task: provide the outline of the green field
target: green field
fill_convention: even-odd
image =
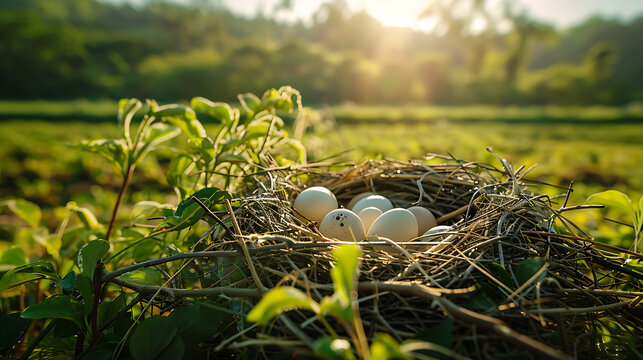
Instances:
[[[613,108],[533,108],[465,107],[360,107],[342,106],[320,111],[324,118],[311,127],[304,138],[310,161],[321,160],[336,155],[335,159],[357,161],[367,158],[421,159],[427,153],[451,154],[460,159],[488,162],[500,167],[498,160],[485,149],[490,145],[497,154],[510,160],[516,167],[537,165],[530,173],[530,178],[565,187],[573,180],[575,191],[569,201],[582,204],[589,195],[607,189],[618,189],[637,199],[643,189],[643,168],[639,167],[643,154],[643,124],[640,110]],[[71,200],[93,209],[101,220],[106,221],[121,180],[103,158],[66,146],[84,139],[93,139],[119,136],[113,112],[116,104],[110,101],[92,102],[81,100],[68,102],[16,102],[0,101],[0,140],[0,198],[25,198],[49,209],[44,216],[52,227],[58,222],[53,210]],[[155,156],[147,159],[136,176],[130,204],[144,199],[173,203],[177,201],[164,178],[164,169],[174,154],[163,147]],[[533,191],[553,195],[563,191],[552,187],[538,187]],[[578,221],[591,222],[592,216],[583,215]],[[205,125],[211,134],[213,125]],[[471,121],[479,115],[481,121]]]

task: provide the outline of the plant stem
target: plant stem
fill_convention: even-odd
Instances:
[[[133,173],[135,168],[134,164],[130,164],[126,173],[123,180],[112,214],[112,216],[106,233],[105,240],[109,242],[109,239],[113,229],[119,208],[126,191],[128,187]]]

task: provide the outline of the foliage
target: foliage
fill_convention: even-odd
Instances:
[[[211,213],[232,198],[231,178],[241,178],[262,169],[273,156],[286,165],[306,161],[306,152],[299,141],[288,136],[284,122],[277,114],[301,113],[300,92],[290,87],[269,90],[260,98],[250,93],[239,95],[240,108],[195,97],[189,106],[177,104],[159,106],[154,100],[123,99],[119,102],[117,117],[120,137],[77,142],[73,147],[101,155],[122,179],[109,224],[102,223],[93,211],[72,201],[59,210],[62,217],[54,232],[43,224],[42,210],[37,204],[21,199],[3,200],[0,205],[26,224],[20,231],[27,231],[45,250],[37,262],[30,262],[19,246],[3,252],[1,257],[0,291],[7,302],[2,304],[2,313],[13,312],[0,318],[0,322],[15,324],[14,329],[3,337],[2,351],[25,351],[27,357],[38,346],[40,350],[73,353],[78,357],[102,357],[126,353],[134,359],[182,358],[197,351],[197,345],[217,332],[227,334],[227,328],[237,321],[230,314],[217,309],[234,306],[206,301],[176,309],[171,316],[145,316],[147,307],[133,311],[141,296],[132,297],[121,290],[109,289],[106,272],[124,265],[183,252],[202,245],[192,234],[200,229],[199,220],[213,221]],[[189,165],[175,163],[166,174],[169,183],[176,188],[180,201],[175,210],[169,205],[147,200],[134,207],[134,219],[160,214],[162,221],[146,233],[116,218],[136,168],[149,153],[170,142],[181,147],[171,149],[181,159],[189,159]],[[195,282],[190,276],[175,278],[190,262],[180,266],[135,268],[122,272],[122,280],[145,285],[161,285],[166,281]],[[28,325],[28,320],[49,322],[34,342],[34,347],[23,349],[20,344]],[[199,118],[216,121],[215,136],[210,138]],[[303,118],[298,116],[293,124],[295,133],[303,131]],[[292,147],[294,160],[289,160],[280,146]],[[16,306],[15,300],[22,292],[23,296]],[[228,192],[213,186],[220,183]],[[62,341],[49,342],[49,336]],[[224,170],[226,175],[211,176]],[[168,271],[176,274],[168,280]],[[198,175],[187,174],[195,169]],[[201,282],[209,281],[202,275]]]
[[[264,14],[251,19],[235,15],[221,5],[208,5],[201,1],[182,5],[169,2],[146,1],[139,8],[95,0],[32,0],[20,1],[2,0],[0,4],[0,51],[6,56],[0,67],[4,81],[0,85],[0,97],[28,99],[41,98],[114,98],[123,93],[140,98],[154,97],[168,102],[203,95],[228,101],[243,90],[255,93],[278,84],[292,84],[319,104],[344,102],[404,104],[412,103],[467,104],[489,103],[500,104],[626,104],[641,100],[641,50],[638,44],[643,18],[639,17],[626,22],[596,17],[566,30],[554,31],[551,26],[516,9],[517,1],[502,3],[505,9],[489,1],[434,1],[422,15],[436,23],[431,32],[385,27],[364,11],[352,12],[342,1],[326,2],[320,6],[310,25],[281,23],[276,14]],[[550,38],[559,38],[557,46]]]

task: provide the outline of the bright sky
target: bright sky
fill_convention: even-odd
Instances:
[[[514,0],[527,10],[530,15],[540,20],[548,22],[560,28],[565,28],[578,23],[590,16],[596,14],[624,19],[629,19],[643,14],[643,0]],[[420,28],[417,17],[432,0],[347,0],[350,7],[354,10],[364,9],[372,16],[385,25],[394,26],[404,26]],[[200,0],[205,2],[222,3],[236,13],[250,17],[256,15],[259,9],[263,9],[263,14],[271,14],[273,9],[281,0]],[[324,3],[329,0],[292,0],[294,7],[292,12],[282,12],[278,17],[283,20],[294,21],[301,19],[305,21],[310,20],[314,12]],[[146,0],[101,0],[109,2],[120,3],[127,2],[135,4],[141,4]],[[169,0],[179,3],[187,3],[192,0]],[[488,0],[492,2],[500,2],[504,0]]]
[[[594,14],[599,14],[627,19],[643,13],[643,0],[516,0],[525,7],[532,16],[551,23],[560,28],[564,28],[577,23]],[[386,25],[418,27],[417,16],[432,0],[346,0],[353,10],[365,9],[370,15]],[[236,13],[252,16],[256,14],[259,8],[263,8],[265,14],[270,14],[279,0],[220,0]],[[281,13],[280,18],[291,20],[296,19],[309,19],[314,12],[325,0],[293,0],[294,10],[289,13]]]

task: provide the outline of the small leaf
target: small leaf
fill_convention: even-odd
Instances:
[[[74,271],[70,271],[61,281],[57,282],[56,281],[56,285],[60,286],[62,289],[68,292],[72,292],[76,287],[76,274]]]
[[[476,285],[477,289],[471,297],[467,301],[465,304],[465,307],[475,310],[480,310],[485,311],[496,307],[500,302],[504,300],[504,296],[495,288],[489,284],[485,282],[478,282]]]
[[[79,292],[81,294],[84,314],[88,316],[92,309],[93,305],[94,291],[93,286],[93,280],[82,274],[79,274],[76,279],[76,285]]]
[[[22,318],[18,312],[4,315],[0,317],[0,353],[3,353],[15,345],[24,335],[31,324],[31,320]]]
[[[209,100],[202,97],[196,97],[191,100],[191,107],[196,110],[222,122],[226,126],[231,124],[235,119],[234,111],[228,104],[219,102],[213,102]]]
[[[187,313],[185,312],[177,313],[173,319],[182,322],[177,324],[186,347],[194,347],[204,341],[209,341],[218,336],[225,338],[236,334],[236,326],[237,320],[232,314],[220,310],[218,306],[210,306],[210,301],[206,301],[190,306],[191,310]],[[192,318],[196,309],[198,316],[198,320],[193,323]],[[231,308],[226,303],[219,305],[225,308]],[[188,316],[187,322],[185,318],[177,320],[184,316]]]
[[[127,297],[125,294],[121,294],[113,300],[105,300],[100,303],[98,310],[97,322],[101,325],[107,325],[107,322],[113,318],[121,309],[125,308],[126,304]]]
[[[155,117],[161,118],[171,124],[179,128],[191,138],[202,138],[207,136],[204,127],[197,119],[196,114],[193,109],[184,105],[174,104],[170,105],[167,105],[157,108],[154,114]]]
[[[94,275],[95,268],[98,261],[106,254],[109,249],[109,243],[104,240],[94,240],[83,245],[79,251],[78,256],[78,267],[81,273],[86,276],[90,279],[93,279]]]
[[[448,317],[436,325],[428,329],[419,332],[412,338],[419,340],[438,345],[447,349],[451,349],[453,345],[453,318]],[[440,360],[446,360],[451,358],[449,356],[439,352],[430,350],[420,350],[417,352],[426,356]]]
[[[162,285],[163,281],[160,272],[154,268],[143,268],[125,274],[121,276],[122,280],[139,284],[144,285]]]
[[[4,264],[18,266],[24,265],[28,263],[28,259],[22,249],[18,247],[11,247],[3,252],[0,258],[0,264]]]
[[[206,164],[210,163],[214,157],[214,145],[211,139],[206,137],[202,138],[190,138],[188,141],[188,145],[193,149],[198,152],[198,153]]]
[[[371,355],[372,360],[404,359],[411,359],[411,356],[402,352],[400,348],[400,344],[388,334],[379,333],[374,336],[370,349]]]
[[[117,117],[118,123],[121,128],[121,133],[124,140],[129,144],[131,143],[130,131],[130,127],[131,121],[136,112],[142,107],[142,103],[137,99],[121,99],[118,104],[118,110]]]
[[[41,217],[41,210],[39,206],[31,202],[21,199],[12,199],[2,203],[5,205],[17,216],[28,224],[33,228],[37,228],[40,223]]]
[[[199,303],[195,303],[187,306],[182,306],[176,307],[172,313],[168,316],[176,322],[177,328],[178,333],[181,333],[199,321],[201,316],[201,306]]]
[[[307,160],[307,154],[305,146],[299,141],[298,140],[289,138],[288,140],[287,138],[285,143],[296,151],[298,158],[298,162],[301,164],[306,164]]]
[[[332,251],[333,256],[336,260],[334,266],[331,270],[331,276],[337,299],[344,310],[343,315],[344,320],[350,320],[352,317],[352,299],[357,296],[353,291],[355,282],[357,276],[359,264],[359,258],[361,251],[357,245],[343,245]]]
[[[69,320],[73,322],[78,326],[82,328],[83,321],[82,316],[83,311],[80,303],[75,298],[70,295],[59,295],[55,296],[52,296],[44,300],[40,303],[32,305],[23,310],[21,314],[22,318],[30,319],[59,318]]]
[[[247,314],[247,320],[264,325],[283,312],[298,308],[312,311],[318,314],[319,308],[317,303],[298,289],[291,287],[277,287],[266,293],[258,304]]]
[[[123,174],[126,167],[126,163],[129,155],[129,151],[127,143],[122,139],[115,140],[113,139],[102,139],[98,140],[88,141],[86,140],[73,146],[82,150],[97,153],[103,156]]]
[[[163,228],[167,231],[177,231],[193,225],[198,222],[205,213],[198,203],[192,200],[192,196],[198,198],[202,203],[208,207],[210,207],[214,204],[219,203],[225,198],[231,198],[229,193],[213,187],[202,189],[196,192],[191,196],[179,203],[173,216],[167,217],[164,221],[160,223],[156,229]]]
[[[348,340],[340,338],[333,338],[329,336],[325,336],[316,340],[313,347],[315,351],[315,353],[325,359],[332,360],[351,360],[356,358],[351,348],[351,344]]]
[[[134,204],[130,217],[132,219],[146,218],[154,215],[163,209],[170,209],[174,207],[169,204],[162,204],[155,201],[141,201]]]
[[[546,264],[546,259],[542,257],[536,257],[523,260],[518,265],[515,271],[515,275],[517,280],[520,285],[524,284],[526,282],[540,270]],[[543,277],[546,275],[546,271],[540,276]]]
[[[20,266],[6,272],[0,279],[0,292],[12,287],[24,284],[25,283],[36,280],[51,280],[56,282],[61,280],[57,273],[55,272],[52,264],[47,262],[38,262]]]
[[[168,346],[177,332],[177,326],[171,318],[156,315],[142,321],[135,329],[129,341],[129,347],[130,353],[135,360],[151,360],[156,358],[166,346]]]
[[[241,105],[244,110],[249,113],[255,112],[259,107],[262,100],[255,95],[251,93],[244,93],[238,95],[238,98]]]
[[[491,273],[499,280],[509,288],[515,290],[516,286],[511,276],[506,269],[499,264],[500,263],[492,262],[490,266]]]
[[[77,214],[78,217],[87,229],[99,229],[101,226],[96,217],[91,210],[86,208],[77,206],[75,202],[72,201],[68,202],[66,207]]]
[[[183,155],[174,157],[170,163],[168,170],[165,174],[167,180],[169,185],[176,187],[180,186],[182,182],[182,177],[187,174],[194,165],[194,161],[189,157]]]
[[[629,197],[625,194],[621,192],[614,190],[608,190],[603,192],[592,195],[588,198],[587,202],[591,204],[600,204],[604,205],[609,208],[614,208],[619,210],[623,212],[628,215],[631,219],[633,224],[637,224],[637,217],[636,212],[632,203]]]
[[[168,360],[183,359],[185,351],[185,344],[181,336],[177,335],[172,339],[169,345],[164,348],[161,353],[155,360]]]

